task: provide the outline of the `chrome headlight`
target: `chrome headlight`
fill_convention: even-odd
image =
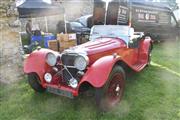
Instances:
[[[76,88],[78,85],[78,81],[76,79],[72,78],[71,78],[69,82],[69,84],[72,88]]]
[[[46,73],[44,76],[45,81],[49,83],[52,81],[52,75],[50,73]]]
[[[86,56],[80,55],[76,57],[74,62],[74,66],[79,70],[85,70],[87,66],[89,63],[89,58]]]
[[[57,61],[57,56],[54,54],[50,52],[50,54],[49,52],[46,56],[46,61],[49,66],[55,66]]]

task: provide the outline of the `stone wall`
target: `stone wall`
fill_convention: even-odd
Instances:
[[[13,7],[14,5],[14,0],[0,0],[0,84],[9,84],[22,79],[23,70],[22,65],[22,58],[20,54],[20,50],[22,47],[20,41],[19,31],[19,27],[15,26],[12,27],[10,23],[14,23],[17,19],[14,11],[15,8]],[[13,14],[8,14],[7,16],[7,12]]]
[[[17,9],[15,4],[15,0],[0,0],[0,17],[2,18],[3,17],[7,17],[5,16],[9,17],[16,16],[18,15]]]

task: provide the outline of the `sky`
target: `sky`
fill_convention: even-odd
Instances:
[[[175,15],[178,20],[180,20],[180,0],[176,0],[177,4],[178,2],[179,8],[179,9],[174,12]]]
[[[45,2],[51,4],[51,0],[42,0]]]

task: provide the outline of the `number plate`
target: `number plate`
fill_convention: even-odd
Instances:
[[[47,89],[48,92],[59,95],[71,98],[71,99],[74,98],[71,92],[63,90],[58,89],[51,87],[48,86]]]

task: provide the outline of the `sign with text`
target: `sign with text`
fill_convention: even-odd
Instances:
[[[158,12],[153,10],[142,9],[138,8],[134,8],[134,14],[133,14],[135,19],[139,22],[150,23],[158,23]]]
[[[118,13],[117,24],[128,24],[128,15],[129,15],[128,11],[128,7],[126,6],[124,6],[120,5],[119,8]]]

